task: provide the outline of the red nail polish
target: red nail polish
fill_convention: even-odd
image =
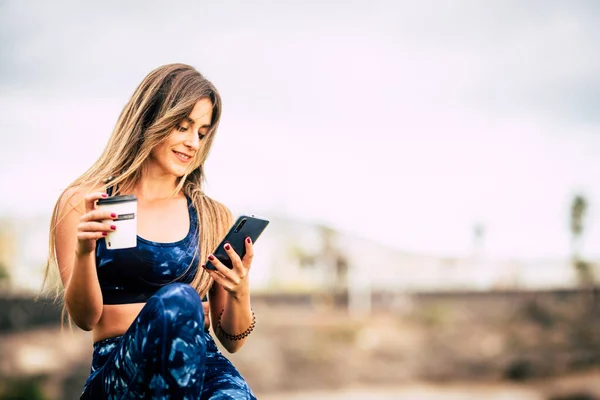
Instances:
[[[203,264],[200,266],[204,269],[206,269],[206,265],[204,264]]]
[[[110,227],[112,230],[116,230],[116,226],[115,225],[111,225]]]
[[[102,232],[102,236],[106,236],[109,234],[106,232]]]
[[[117,214],[115,213],[111,213],[111,217],[114,218],[116,218]]]
[[[214,260],[214,256],[213,255],[209,255],[208,258],[209,260],[213,261]]]
[[[251,243],[251,239],[249,236],[246,240],[246,241],[249,245]]]
[[[103,198],[107,198],[108,196],[108,194],[104,193],[102,195]]]
[[[228,244],[227,244],[223,247],[227,250],[230,250],[231,246]]]

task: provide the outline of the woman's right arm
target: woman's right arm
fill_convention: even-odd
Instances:
[[[105,193],[95,192],[86,195],[84,191],[79,188],[74,188],[69,190],[61,197],[55,233],[56,237],[56,252],[59,270],[65,293],[65,303],[70,316],[78,327],[87,331],[92,330],[99,321],[103,311],[103,301],[97,274],[95,259],[96,240],[103,237],[103,232],[111,231],[110,224],[102,224],[101,220],[113,218],[109,212],[94,209],[96,200],[106,197]]]

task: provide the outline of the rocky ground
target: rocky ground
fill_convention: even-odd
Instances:
[[[273,400],[320,399],[412,399],[433,400],[442,399],[581,400],[600,399],[600,327],[594,305],[581,297],[548,294],[496,295],[478,296],[432,296],[425,298],[395,298],[389,307],[380,307],[368,316],[349,316],[345,310],[319,298],[310,304],[276,304],[266,301],[254,301],[257,317],[257,327],[242,350],[229,356],[261,399]],[[51,326],[0,335],[0,394],[12,382],[27,379],[41,386],[49,399],[76,399],[89,370],[92,343],[90,334],[79,330],[61,332],[59,327]]]
[[[442,384],[435,384],[423,382],[415,382],[392,386],[351,387],[334,391],[312,391],[289,393],[274,393],[258,396],[262,400],[306,400],[310,399],[329,400],[361,400],[365,399],[374,400],[477,400],[481,399],[490,400],[591,400],[600,399],[600,371],[573,376],[519,384],[505,382],[484,384],[478,384],[470,382],[458,382]]]

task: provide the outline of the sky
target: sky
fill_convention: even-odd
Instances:
[[[484,252],[491,257],[532,258],[566,257],[570,252],[569,209],[573,194],[582,193],[589,201],[582,252],[589,257],[600,257],[600,134],[600,103],[599,4],[593,1],[358,1],[219,1],[142,1],[85,3],[61,0],[52,2],[7,0],[0,2],[0,186],[0,214],[17,216],[50,212],[59,192],[98,158],[127,99],[145,75],[159,65],[178,61],[193,65],[216,85],[224,100],[223,118],[207,166],[207,193],[228,205],[236,213],[247,212],[329,224],[340,230],[400,249],[444,255],[469,255],[473,249],[473,224],[485,225]]]

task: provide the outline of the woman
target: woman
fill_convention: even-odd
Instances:
[[[59,198],[53,213],[50,240],[50,264],[57,264],[64,289],[64,302],[69,315],[78,326],[93,333],[94,347],[91,373],[84,387],[81,399],[164,399],[255,399],[245,380],[218,350],[208,331],[210,314],[216,337],[231,354],[239,349],[254,326],[247,278],[253,255],[252,243],[246,239],[246,255],[241,259],[228,245],[224,246],[234,262],[234,269],[227,268],[208,252],[214,250],[229,228],[232,220],[229,210],[203,193],[204,165],[218,126],[221,110],[221,99],[215,87],[192,67],[180,63],[158,67],[144,79],[122,111],[104,152],[91,168],[71,184]],[[133,193],[138,199],[138,235],[136,248],[107,250],[103,238],[117,226],[105,222],[116,218],[116,214],[96,208],[96,201],[102,198]],[[216,266],[217,271],[197,267],[207,259]],[[200,299],[207,297],[209,306],[204,306]]]

